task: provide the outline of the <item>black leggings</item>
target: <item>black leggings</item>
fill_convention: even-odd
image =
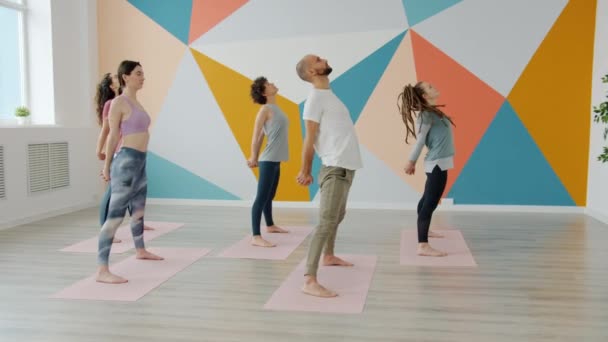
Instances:
[[[264,214],[266,225],[270,226],[274,225],[272,214],[272,202],[276,194],[277,189],[280,177],[280,162],[275,162],[263,161],[259,163],[259,177],[257,193],[252,209],[252,233],[255,237],[261,235],[260,224],[262,213]]]
[[[417,211],[418,217],[417,221],[418,235],[418,239],[419,243],[428,243],[428,234],[431,221],[432,215],[438,204],[445,189],[447,181],[447,170],[443,171],[436,165],[431,174],[426,172],[427,178],[423,195],[418,204]]]

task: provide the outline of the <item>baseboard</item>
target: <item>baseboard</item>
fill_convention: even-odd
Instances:
[[[99,201],[91,201],[89,202],[64,208],[43,213],[14,220],[8,221],[4,221],[0,222],[0,230],[6,229],[21,225],[27,224],[38,221],[57,216],[93,207],[99,206]]]
[[[577,213],[586,214],[608,225],[608,217],[593,209],[581,207],[543,206],[487,205],[453,205],[451,199],[444,199],[438,209],[443,211],[466,212],[504,212],[521,213],[525,212],[532,213]],[[200,206],[233,207],[251,207],[253,201],[249,200],[209,200],[187,199],[169,199],[149,198],[146,204],[155,205],[177,205]],[[22,225],[88,208],[95,207],[99,205],[98,201],[91,201],[86,203],[15,220],[0,222],[0,230]],[[347,206],[350,209],[389,210],[415,210],[417,203],[390,203],[362,202],[350,201]],[[278,201],[274,203],[274,208],[315,209],[319,207],[319,201],[301,202]]]
[[[508,205],[454,205],[452,199],[443,199],[439,209],[444,211],[479,212],[512,212],[549,213],[584,213],[586,208],[580,207],[548,206],[530,206]],[[251,207],[253,201],[249,200],[208,200],[186,199],[167,199],[149,198],[146,204],[165,205],[215,206],[228,207]],[[386,203],[349,201],[346,208],[353,209],[394,210],[415,210],[417,206],[416,202],[408,203]],[[289,202],[277,201],[273,203],[275,208],[288,208],[307,209],[319,207],[319,201],[303,202]]]
[[[444,206],[441,210],[448,211],[471,212],[501,212],[524,213],[572,213],[585,214],[585,207],[567,206],[536,206],[514,205],[452,205],[450,206]]]
[[[608,224],[608,216],[603,214],[596,210],[591,208],[586,208],[585,211],[586,214],[591,217],[605,224]]]

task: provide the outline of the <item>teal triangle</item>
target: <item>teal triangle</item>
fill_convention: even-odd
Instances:
[[[357,123],[356,122],[368,100],[402,40],[406,32],[403,32],[394,38],[363,60],[331,82],[331,86],[335,94],[342,100],[349,110],[353,123]]]
[[[405,10],[408,21],[409,26],[411,27],[440,12],[462,1],[463,0],[402,0]]]
[[[309,187],[310,200],[313,200],[319,188],[317,180],[318,174],[321,168],[322,163],[320,159],[316,153],[315,153],[313,157],[313,162],[311,170],[311,173],[314,179],[313,183]],[[306,101],[299,104],[300,118],[301,122],[302,134],[302,139],[304,139],[306,131],[305,125],[302,114],[303,113],[304,105]]]
[[[238,197],[179,166],[151,152],[148,152],[146,169],[148,181],[148,196],[152,198],[200,199],[223,200],[239,200]]]
[[[455,204],[528,205],[574,206],[575,203],[534,141],[508,101],[505,101],[492,122],[454,184],[448,196],[454,199]]]
[[[182,42],[188,44],[192,7],[193,0],[127,0],[134,6]]]

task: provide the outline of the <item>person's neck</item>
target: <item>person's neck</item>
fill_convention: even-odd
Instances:
[[[137,90],[134,90],[136,89],[126,87],[123,91],[122,95],[123,94],[131,99],[132,99],[136,100],[137,98],[136,93],[137,95]]]
[[[330,89],[330,85],[329,78],[326,76],[319,76],[321,77],[317,77],[313,78],[312,83],[314,88],[317,89]]]
[[[269,104],[276,104],[276,99],[274,95],[270,96],[267,96],[266,99],[266,103]]]
[[[432,106],[435,106],[436,104],[436,100],[434,99],[430,99],[432,100],[427,100],[427,103]]]

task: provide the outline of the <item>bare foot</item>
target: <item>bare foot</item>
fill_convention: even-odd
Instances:
[[[442,257],[447,256],[447,253],[440,251],[434,249],[430,247],[430,245],[424,243],[420,243],[422,244],[419,244],[417,250],[417,254],[421,256]]]
[[[128,282],[128,280],[121,277],[113,274],[108,271],[110,270],[99,270],[96,279],[97,282],[112,284],[119,284]]]
[[[148,260],[164,260],[164,258],[151,253],[144,249],[137,249],[136,256],[137,259]]]
[[[113,238],[113,243],[121,243],[122,241],[122,240],[115,238]]]
[[[442,238],[445,237],[441,234],[435,232],[431,230],[430,230],[428,234],[428,237],[431,238]]]
[[[326,266],[353,266],[353,264],[337,257],[332,255],[333,256],[324,256],[323,259],[323,265]]]
[[[305,283],[302,287],[301,290],[306,294],[313,296],[325,298],[336,297],[337,293],[326,288],[321,285],[317,282],[313,282],[309,283]]]
[[[260,236],[254,236],[251,241],[252,246],[267,247],[275,247],[276,245],[264,239]]]
[[[275,225],[267,227],[267,232],[270,233],[288,233],[289,231],[279,227]]]
[[[154,228],[146,225],[145,224],[143,229],[146,230],[156,230]]]

